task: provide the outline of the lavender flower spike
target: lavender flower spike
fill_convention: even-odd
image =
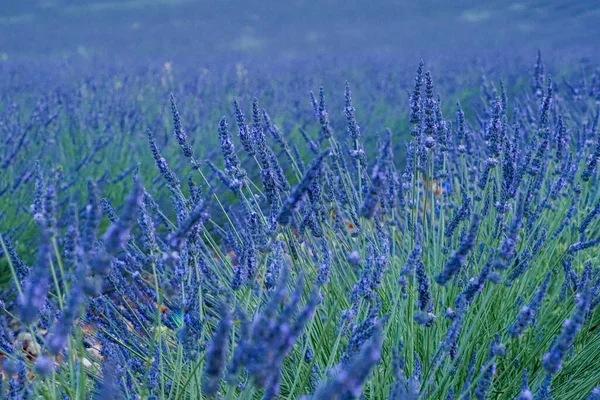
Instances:
[[[313,180],[319,176],[321,169],[323,160],[329,155],[329,150],[325,150],[316,157],[300,181],[293,189],[289,197],[287,198],[282,207],[278,217],[278,222],[283,225],[289,225],[293,213],[299,206],[304,196],[308,191]]]
[[[224,158],[225,164],[225,170],[230,176],[235,177],[243,176],[242,170],[240,167],[240,161],[235,151],[235,147],[233,143],[232,139],[227,127],[227,123],[225,117],[222,117],[219,123],[218,131],[220,140],[221,150]]]
[[[37,320],[39,312],[46,302],[50,280],[49,275],[51,259],[51,247],[49,238],[47,232],[42,231],[42,241],[39,245],[38,255],[34,266],[31,270],[27,278],[23,287],[23,291],[18,300],[18,309],[20,320],[24,325],[31,325]]]
[[[364,345],[360,353],[348,364],[338,366],[335,377],[328,382],[321,384],[312,398],[312,400],[339,400],[356,398],[361,395],[363,385],[371,370],[379,361],[381,357],[381,353],[382,337],[379,329],[371,340]]]
[[[445,264],[441,272],[435,277],[435,281],[439,284],[443,286],[447,284],[460,270],[464,266],[465,258],[474,246],[479,226],[480,217],[476,214],[474,214],[467,234],[461,241],[458,248],[452,254]]]
[[[539,308],[546,293],[549,283],[551,272],[549,272],[532,300],[528,305],[522,307],[516,320],[508,329],[509,334],[514,337],[519,337],[531,322],[536,312]]]
[[[493,380],[496,370],[496,363],[491,363],[484,371],[477,384],[476,388],[474,392],[475,396],[478,400],[485,400],[487,396],[488,392]]]
[[[174,134],[178,142],[181,147],[185,157],[190,158],[192,157],[193,151],[186,134],[183,128],[175,100],[174,96],[171,92],[170,96],[170,100],[171,110],[173,118],[174,128]]]
[[[133,222],[136,220],[137,210],[142,200],[143,196],[142,186],[138,178],[134,180],[134,185],[131,192],[126,200],[123,211],[118,219],[110,225],[103,237],[104,247],[108,254],[113,254],[123,248],[127,240]]]
[[[587,400],[600,400],[600,385],[592,390],[590,394],[586,399]]]
[[[557,373],[562,367],[563,360],[568,350],[573,343],[576,335],[580,329],[590,308],[590,291],[589,289],[579,296],[575,309],[570,319],[565,320],[561,333],[555,342],[549,350],[543,357],[542,362],[542,366],[551,374]]]
[[[228,339],[232,325],[231,316],[227,304],[221,303],[221,318],[211,343],[207,351],[205,364],[204,379],[202,385],[203,392],[209,395],[213,395],[217,393],[224,370],[226,359]]]
[[[176,188],[179,187],[180,183],[178,179],[167,163],[166,159],[162,156],[158,147],[152,131],[148,128],[147,134],[152,153],[156,164],[161,174],[172,188]]]
[[[532,392],[528,389],[523,389],[515,399],[516,400],[532,400],[533,398]]]

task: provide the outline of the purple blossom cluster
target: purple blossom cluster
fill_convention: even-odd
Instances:
[[[86,121],[76,109],[80,100],[58,93],[49,105],[39,104],[25,128],[13,115],[0,126],[10,132],[8,150],[0,149],[1,169],[9,173],[21,160],[12,153],[40,138],[20,131],[62,129],[65,122],[98,132],[72,167],[63,168],[41,156],[28,175],[16,176],[7,190],[31,183],[30,206],[14,205],[35,222],[30,227],[10,229],[0,235],[0,253],[12,276],[0,300],[0,396],[8,398],[63,398],[192,399],[196,398],[417,399],[487,399],[497,395],[514,399],[599,398],[598,373],[585,365],[599,349],[594,337],[599,323],[600,271],[594,251],[600,243],[600,195],[597,172],[599,110],[590,105],[600,92],[598,75],[574,84],[550,79],[539,55],[526,93],[515,93],[508,84],[482,80],[481,103],[462,98],[451,121],[444,116],[446,109],[430,71],[421,60],[401,123],[376,135],[364,126],[348,81],[343,89],[343,106],[325,98],[325,89],[306,97],[306,110],[291,113],[299,122],[262,109],[263,102],[240,94],[211,129],[201,130],[185,108],[190,101],[184,90],[169,95],[169,110],[142,124],[142,113],[97,112]],[[117,176],[78,180],[79,172],[98,160],[119,136],[110,133],[117,126],[138,132],[129,145],[144,146],[148,162],[125,167]],[[38,230],[30,250],[23,246],[26,229]],[[99,90],[89,81],[82,97]],[[232,135],[227,120],[234,121],[237,132]],[[78,152],[77,138],[66,148]],[[90,104],[100,108],[104,105],[93,96]]]

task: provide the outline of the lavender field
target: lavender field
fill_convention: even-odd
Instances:
[[[360,2],[164,0],[7,0],[0,10],[0,399],[285,399],[600,400],[600,57],[600,3],[566,1],[490,2],[380,1]]]

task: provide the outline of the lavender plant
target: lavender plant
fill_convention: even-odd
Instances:
[[[52,108],[69,102],[38,104],[29,129],[59,129],[66,121],[109,133],[116,125],[145,133],[131,138],[131,148],[144,147],[155,169],[128,165],[115,178],[87,179],[87,195],[80,195],[78,174],[98,159],[119,135],[100,135],[90,148],[74,142],[69,152],[85,149],[75,168],[58,168],[46,158],[10,183],[8,191],[23,184],[35,187],[25,208],[16,197],[14,208],[28,215],[38,233],[35,251],[24,252],[15,245],[23,228],[0,234],[0,249],[12,276],[0,303],[1,395],[8,398],[241,399],[377,399],[598,398],[600,373],[597,363],[600,289],[597,249],[600,239],[597,155],[598,123],[583,123],[599,118],[593,103],[599,80],[565,85],[547,79],[540,55],[531,78],[533,93],[521,93],[500,81],[500,94],[487,78],[482,86],[482,102],[472,114],[456,105],[456,121],[446,120],[444,103],[424,62],[420,62],[404,115],[407,126],[385,130],[374,147],[349,83],[339,91],[345,105],[336,109],[323,88],[309,98],[296,128],[259,107],[259,97],[253,97],[251,113],[244,114],[244,92],[234,101],[232,109],[219,110],[214,125],[198,134],[197,119],[174,94],[155,120],[141,112],[93,114],[83,123],[81,110]],[[10,169],[18,163],[19,134],[12,134],[0,160]],[[216,146],[214,152],[199,144],[206,136]],[[237,121],[237,135],[230,133],[226,119]],[[19,132],[16,118],[7,124]],[[170,127],[162,133],[163,118]]]

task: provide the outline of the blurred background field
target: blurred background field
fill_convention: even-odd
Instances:
[[[236,96],[247,114],[254,95],[288,137],[298,140],[301,129],[312,136],[318,132],[308,94],[324,85],[334,129],[344,130],[343,93],[345,80],[351,84],[367,150],[372,150],[377,136],[387,127],[395,133],[399,162],[403,160],[404,139],[408,139],[407,102],[417,62],[423,58],[436,78],[444,112],[451,112],[459,99],[468,115],[473,115],[480,100],[482,76],[496,82],[503,78],[510,94],[530,85],[523,71],[531,71],[537,49],[541,50],[549,72],[577,75],[587,66],[593,67],[600,35],[600,7],[598,2],[524,1],[520,2],[430,1],[289,1],[189,1],[185,0],[65,1],[4,1],[0,10],[0,114],[3,139],[0,157],[3,171],[0,180],[0,229],[15,239],[18,249],[25,250],[31,242],[32,160],[39,158],[45,168],[61,166],[65,175],[63,206],[68,198],[76,201],[87,176],[97,180],[110,200],[120,200],[129,187],[107,184],[121,178],[139,162],[147,177],[155,176],[152,157],[147,150],[145,129],[154,129],[166,156],[178,154],[173,142],[168,96],[174,92],[195,152],[203,159],[218,149],[217,122],[221,115],[233,116],[232,100]],[[186,163],[180,157],[175,167],[185,174]]]
[[[600,36],[600,4],[595,1],[560,1],[556,0],[508,1],[382,1],[325,1],[146,0],[101,1],[97,0],[6,0],[0,10],[0,49],[3,59],[77,58],[146,64],[160,60],[174,61],[178,64],[199,65],[218,59],[246,61],[251,60],[259,65],[303,60],[320,55],[335,56],[354,56],[403,60],[449,58],[456,62],[463,58],[497,53],[509,58],[531,55],[538,48],[551,57],[566,61],[575,55],[592,56]]]
[[[273,297],[274,308],[288,301],[270,294],[289,257],[291,278],[318,282],[309,295],[299,282],[294,302],[312,304],[317,311],[304,335],[284,340],[283,349],[256,352],[281,355],[281,366],[249,365],[255,387],[219,382],[209,392],[254,399],[265,387],[260,372],[282,377],[281,393],[291,399],[325,386],[348,352],[379,347],[371,362],[379,362],[368,379],[370,366],[359,360],[352,368],[366,366],[365,398],[380,398],[403,387],[407,377],[420,396],[513,398],[528,385],[538,393],[552,390],[557,399],[575,394],[581,398],[595,387],[599,370],[589,361],[598,353],[598,310],[585,315],[600,302],[598,256],[590,249],[600,242],[600,192],[597,185],[600,139],[600,1],[206,1],[172,0],[0,0],[0,312],[18,308],[9,332],[34,327],[42,345],[33,355],[23,340],[3,340],[0,334],[0,358],[20,360],[33,374],[43,375],[38,356],[50,351],[45,372],[62,382],[33,378],[37,392],[57,399],[58,390],[84,398],[107,380],[98,373],[114,363],[128,380],[123,385],[156,392],[160,374],[162,398],[193,398],[211,361],[187,361],[204,352],[231,328],[231,346],[245,334],[240,311],[255,319]],[[29,293],[51,266],[54,285],[42,310],[24,306],[38,297],[21,295],[20,279]],[[75,371],[73,360],[88,360],[97,372]],[[218,300],[236,305],[233,329],[225,307],[218,309]],[[71,341],[55,345],[53,330],[65,321],[62,337]],[[547,360],[565,342],[575,351]],[[535,295],[540,303],[518,314],[519,307]],[[107,356],[116,337],[121,357]],[[84,355],[101,342],[104,354]],[[284,319],[269,321],[275,333]],[[521,316],[529,318],[518,333]]]

